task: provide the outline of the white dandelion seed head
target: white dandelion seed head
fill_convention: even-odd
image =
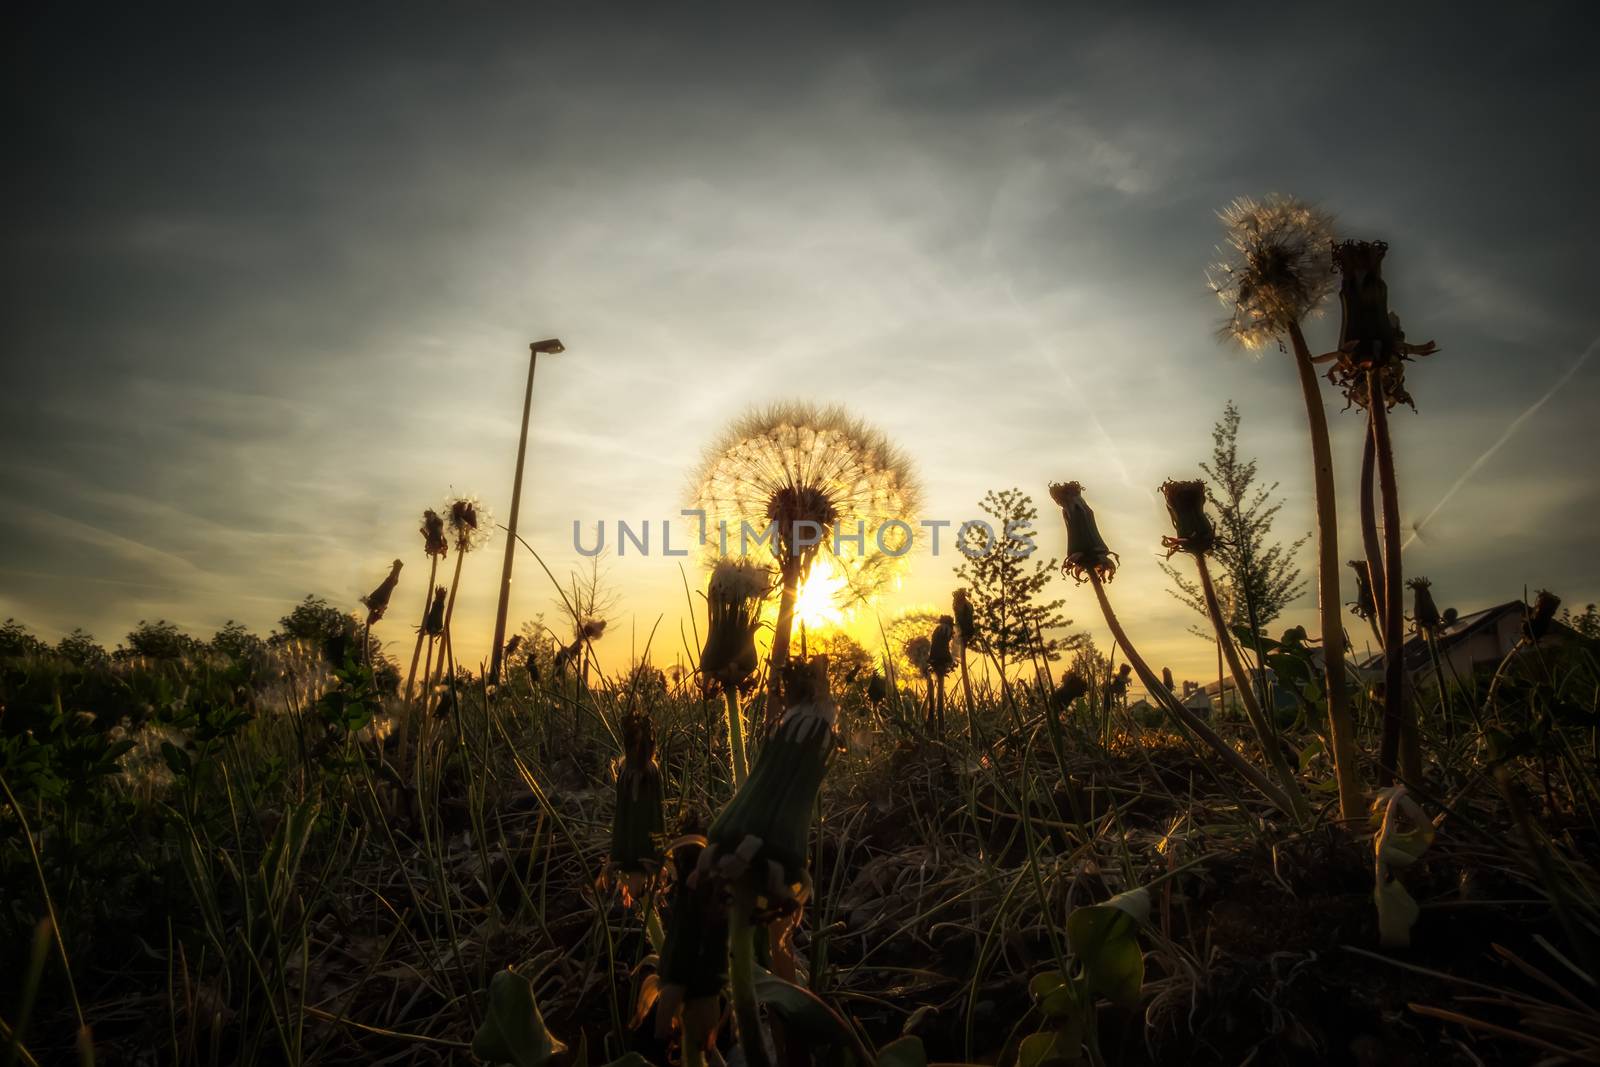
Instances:
[[[723,552],[742,552],[741,533],[747,526],[751,532],[749,548],[756,551],[755,540],[775,522],[778,534],[760,547],[781,568],[792,563],[808,563],[822,553],[831,557],[845,581],[841,594],[850,601],[867,599],[900,572],[910,549],[920,489],[909,458],[880,432],[836,406],[820,407],[804,403],[781,403],[752,411],[734,421],[711,445],[694,477],[690,496],[695,507],[705,512],[707,562],[713,565]],[[790,543],[796,520],[814,521],[822,529],[820,543],[810,550]],[[718,531],[726,529],[729,544],[721,545]],[[860,547],[853,539],[859,531],[866,535]]]
[[[1333,216],[1295,198],[1274,194],[1260,200],[1240,198],[1218,213],[1226,232],[1222,258],[1207,271],[1209,284],[1229,313],[1218,333],[1254,351],[1281,337],[1294,324],[1315,313],[1337,286],[1331,251],[1335,240]]]

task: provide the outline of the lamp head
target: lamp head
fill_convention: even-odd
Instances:
[[[530,351],[539,354],[557,354],[566,351],[560,339],[551,338],[545,340],[537,341],[530,344]]]

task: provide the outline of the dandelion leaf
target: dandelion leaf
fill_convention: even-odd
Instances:
[[[490,983],[489,1008],[484,1021],[474,1037],[471,1048],[474,1055],[491,1064],[515,1067],[547,1067],[568,1049],[548,1031],[536,1002],[531,983],[527,978],[508,969],[497,973]]]
[[[1077,908],[1067,919],[1068,940],[1074,954],[1082,964],[1091,992],[1102,994],[1115,1003],[1127,1007],[1137,1007],[1144,974],[1143,954],[1138,942],[1138,926],[1150,915],[1149,891],[1141,888],[1119,894],[1103,904]]]
[[[1374,898],[1378,914],[1381,946],[1391,948],[1410,946],[1411,931],[1420,913],[1420,908],[1398,879],[1391,879],[1375,887]]]

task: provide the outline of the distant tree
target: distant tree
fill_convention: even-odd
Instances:
[[[8,618],[0,627],[0,659],[18,658],[41,654],[48,650],[46,644],[36,637],[22,624],[12,618]]]
[[[1078,647],[1083,635],[1056,636],[1072,622],[1061,615],[1064,600],[1043,600],[1042,593],[1057,572],[1055,559],[1037,559],[1031,529],[1038,512],[1031,497],[1016,488],[988,492],[979,505],[992,520],[992,531],[973,524],[957,535],[957,547],[966,558],[955,574],[969,589],[976,625],[975,645],[978,651],[992,657],[1003,676],[1007,665],[1037,656],[1056,661],[1064,650]]]
[[[104,665],[111,659],[110,655],[105,648],[95,642],[93,636],[80,628],[75,628],[72,632],[61,639],[55,649],[57,655],[80,668]]]
[[[1273,498],[1279,484],[1257,485],[1257,460],[1240,457],[1238,443],[1241,414],[1230,400],[1213,429],[1212,461],[1199,465],[1207,480],[1207,493],[1217,517],[1217,593],[1230,627],[1245,627],[1256,637],[1305,589],[1300,570],[1294,563],[1294,556],[1309,539],[1309,533],[1288,544],[1272,540],[1272,529],[1283,500]],[[1205,618],[1208,614],[1198,585],[1168,564],[1161,565],[1176,587],[1172,594]],[[1208,626],[1191,630],[1208,641],[1215,641],[1214,631]]]
[[[1562,621],[1568,626],[1584,637],[1593,640],[1600,640],[1600,611],[1594,603],[1587,605],[1582,613],[1575,615],[1568,609],[1564,609]]]
[[[126,637],[123,644],[113,655],[120,660],[140,657],[153,660],[177,660],[194,654],[204,647],[202,643],[193,637],[180,631],[175,624],[163,619],[159,619],[152,623],[142,620]]]
[[[267,642],[247,629],[244,625],[233,620],[228,620],[224,625],[212,638],[209,644],[211,649],[237,662],[249,660],[259,656],[266,651]]]
[[[842,704],[852,697],[857,704],[865,695],[865,687],[874,672],[875,662],[871,654],[849,634],[841,630],[830,630],[810,640],[811,652],[828,655],[828,673],[831,693],[835,700]]]
[[[280,619],[278,630],[268,639],[270,645],[280,645],[296,641],[311,643],[320,649],[330,666],[339,667],[350,657],[360,657],[363,629],[354,614],[344,612],[319,597],[307,595],[290,613]],[[389,691],[388,664],[377,638],[369,638],[369,650],[375,672],[384,676],[379,679],[385,691]]]

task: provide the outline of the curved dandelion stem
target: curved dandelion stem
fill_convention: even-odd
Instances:
[[[1174,698],[1131,644],[1106,594],[1103,582],[1097,570],[1090,569],[1087,573],[1108,626],[1131,666],[1151,696],[1155,698],[1197,738],[1212,750],[1278,808],[1292,816],[1295,812],[1295,805],[1283,791],[1221,738],[1210,726]]]
[[[1382,559],[1383,554],[1377,529],[1376,510],[1376,459],[1375,438],[1370,413],[1364,439],[1359,491],[1360,523],[1370,591],[1372,596],[1374,611],[1373,623],[1380,645],[1382,641],[1382,621],[1386,616],[1386,588],[1383,581]]]
[[[412,695],[422,648],[427,615],[430,607],[437,573],[438,556],[430,556],[431,562],[429,578],[424,590],[424,604],[419,623],[418,631],[404,692],[404,701],[410,702]],[[402,749],[404,737],[404,728],[402,724]]]
[[[751,921],[751,913],[755,905],[755,894],[742,883],[735,891],[730,913],[730,980],[739,1045],[746,1063],[754,1067],[770,1067],[755,988],[755,939],[757,928]]]
[[[1287,328],[1305,404],[1312,447],[1317,528],[1319,614],[1323,649],[1330,738],[1342,818],[1349,821],[1360,817],[1363,811],[1362,794],[1358,777],[1354,726],[1346,683],[1344,634],[1342,621],[1337,536],[1337,508],[1334,475],[1326,414],[1312,357],[1298,322],[1291,322]]]
[[[1311,810],[1284,755],[1275,730],[1257,698],[1247,670],[1227,629],[1204,553],[1197,552],[1193,555],[1206,608],[1247,715],[1255,731],[1269,765],[1293,804],[1293,814],[1302,823],[1309,821]]]

